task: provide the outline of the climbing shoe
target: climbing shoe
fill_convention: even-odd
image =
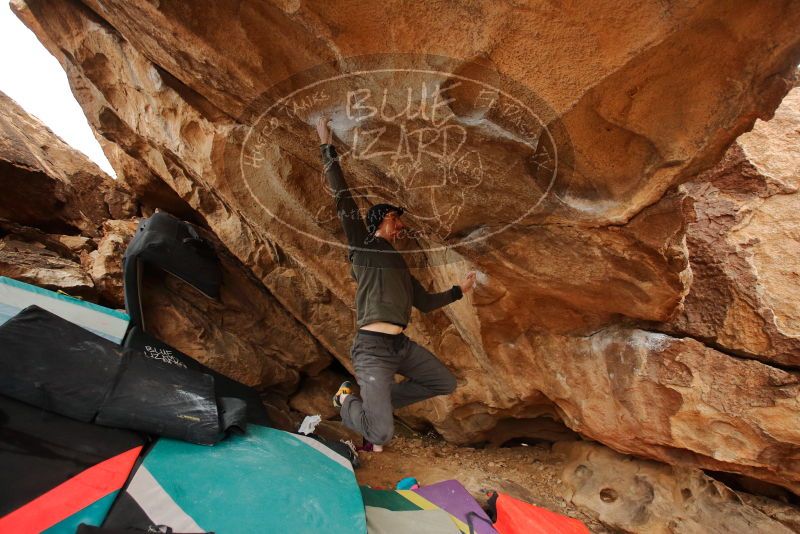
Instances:
[[[342,395],[347,395],[352,394],[352,385],[350,381],[346,381],[341,384],[339,388],[333,397],[333,406],[340,409],[342,405],[341,398]]]
[[[365,438],[364,438],[361,446],[357,447],[356,451],[371,452],[383,452],[383,446],[381,445],[374,444],[370,442]]]

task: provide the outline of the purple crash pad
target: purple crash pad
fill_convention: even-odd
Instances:
[[[475,529],[475,534],[497,534],[497,531],[493,528],[491,520],[467,490],[457,480],[449,480],[419,488],[413,491],[467,524],[471,522]],[[477,516],[469,514],[473,511]]]

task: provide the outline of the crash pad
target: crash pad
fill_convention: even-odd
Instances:
[[[428,510],[394,511],[379,507],[365,506],[369,534],[459,534],[460,530],[455,525],[446,511],[438,509]]]
[[[589,534],[589,529],[580,521],[528,503],[504,494],[496,494],[491,497],[489,504],[494,508],[496,517],[495,528],[499,534]]]
[[[264,426],[272,426],[262,401],[256,390],[217,372],[155,337],[136,325],[132,325],[123,342],[125,347],[137,350],[149,357],[178,368],[195,370],[213,377],[218,399],[226,397],[240,399],[246,404],[246,414],[247,422]]]
[[[222,276],[220,264],[212,244],[200,236],[196,227],[190,223],[182,221],[165,212],[161,211],[146,219],[141,220],[134,237],[128,245],[123,258],[123,279],[125,306],[133,324],[146,329],[141,303],[141,288],[142,270],[147,266],[158,268],[188,283],[209,297],[219,299]]]
[[[440,510],[446,512],[452,523],[463,534],[481,533],[496,534],[488,517],[478,504],[457,481],[446,481],[428,487],[434,489],[427,494],[446,505],[448,509],[420,494],[418,490],[380,490],[362,486],[361,491],[365,507],[380,508],[396,512],[402,512],[422,510]],[[471,502],[467,501],[458,489],[462,488]],[[396,516],[398,521],[403,521],[403,516]]]
[[[449,480],[421,487],[412,491],[446,511],[452,516],[473,527],[475,534],[496,534],[489,518],[477,502],[463,485],[456,480]]]
[[[0,395],[0,532],[29,533],[46,532],[50,533],[75,532],[80,523],[98,526],[102,523],[114,499],[126,481],[145,441],[142,436],[128,431],[103,427],[63,417]]]
[[[366,533],[366,520],[361,495],[349,462],[313,439],[257,425],[248,425],[248,434],[232,436],[213,447],[205,447],[168,439],[160,439],[149,452],[109,514],[103,526],[107,528],[136,528],[146,530],[155,525],[166,525],[176,532],[260,533],[266,532],[317,533],[329,532]]]
[[[213,377],[191,369],[178,368],[145,356],[137,351],[127,350],[37,306],[30,306],[0,326],[0,394],[82,421],[123,428],[205,444],[212,444],[221,439],[230,427],[245,429],[245,404],[242,400],[222,398],[218,409]]]
[[[129,319],[125,313],[84,301],[9,278],[0,276],[0,326],[28,306],[35,305],[117,344],[121,343],[128,327]]]

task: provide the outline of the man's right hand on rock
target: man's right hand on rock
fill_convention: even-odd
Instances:
[[[321,144],[330,144],[332,140],[332,134],[328,125],[328,118],[323,115],[318,119],[317,124],[317,132],[319,136]]]

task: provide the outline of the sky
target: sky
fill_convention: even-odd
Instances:
[[[44,47],[35,36],[11,11],[7,0],[0,0],[0,90],[10,97],[29,113],[37,117],[68,144],[86,155],[110,175],[115,175],[92,131],[82,110],[71,92],[66,75],[58,62]]]

